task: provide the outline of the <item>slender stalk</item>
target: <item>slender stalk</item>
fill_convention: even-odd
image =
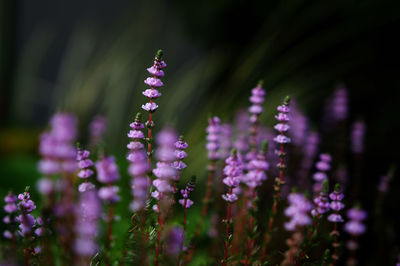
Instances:
[[[161,246],[160,248],[161,242],[161,236],[163,225],[163,218],[161,213],[158,213],[157,220],[159,228],[157,232],[156,250],[155,262],[154,262],[156,266],[159,265],[159,260],[160,252]]]
[[[184,199],[184,205],[183,203],[184,208],[184,212],[183,229],[183,240],[181,245],[179,254],[178,258],[178,262],[177,264],[178,266],[181,265],[181,257],[183,249],[184,242],[186,233],[187,217],[187,207],[186,209],[187,202],[187,198]]]
[[[222,266],[226,266],[229,253],[229,249],[231,236],[230,237],[231,231],[230,233],[231,224],[231,220],[232,204],[228,202],[227,206],[227,210],[226,229],[226,237],[225,242],[224,257],[222,262]],[[230,187],[229,190],[229,194],[232,194],[232,187]]]
[[[251,255],[253,252],[255,241],[255,239],[253,238],[248,237],[247,246],[247,254],[246,258],[245,263],[246,266],[249,265],[249,262],[251,258]],[[255,217],[252,215],[249,220],[249,224],[248,231],[249,229],[249,234],[252,234],[255,221]],[[255,203],[255,201],[257,197],[257,191],[255,190],[253,191],[252,200],[252,205],[251,207],[254,214],[256,208]]]
[[[334,223],[334,244],[333,242],[334,253],[332,257],[332,261],[330,265],[332,266],[336,265],[337,260],[339,259],[338,252],[338,245],[339,247],[338,237],[339,231],[338,233],[337,223]],[[337,214],[339,213],[337,212],[336,212]]]

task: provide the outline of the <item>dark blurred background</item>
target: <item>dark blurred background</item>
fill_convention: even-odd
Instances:
[[[32,185],[39,176],[36,170],[38,134],[46,127],[50,115],[59,109],[79,115],[82,140],[86,136],[88,123],[95,114],[104,114],[108,120],[106,150],[124,159],[127,126],[146,99],[140,93],[145,87],[146,68],[151,65],[155,51],[160,48],[164,49],[167,65],[163,95],[158,102],[162,111],[156,113],[155,118],[160,127],[166,124],[175,125],[181,133],[186,135],[194,155],[188,161],[188,174],[205,170],[204,130],[209,113],[217,114],[227,121],[233,120],[233,109],[247,107],[250,90],[259,79],[263,79],[267,95],[262,121],[271,127],[275,107],[286,94],[293,95],[300,109],[311,119],[311,126],[320,131],[325,100],[341,82],[349,89],[350,111],[347,126],[360,116],[367,124],[366,143],[361,191],[359,196],[364,205],[372,208],[379,178],[387,172],[389,166],[398,162],[400,124],[398,106],[400,91],[399,53],[400,1],[356,0],[320,1],[295,0],[285,1],[205,1],[118,0],[58,1],[0,0],[0,191],[3,196],[10,187],[19,192],[28,184]],[[388,220],[388,249],[398,244],[397,228],[400,220],[396,203],[400,185],[396,177],[391,186],[392,196],[388,196],[385,212]],[[335,138],[324,138],[324,148],[335,146]],[[366,250],[373,251],[376,241],[372,241]]]

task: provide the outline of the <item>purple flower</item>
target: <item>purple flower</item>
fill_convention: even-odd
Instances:
[[[34,203],[30,198],[30,194],[27,187],[25,192],[21,194],[18,195],[18,199],[21,201],[17,204],[21,211],[20,215],[16,217],[16,220],[19,224],[19,228],[22,235],[28,235],[32,230],[35,223],[35,218],[31,215],[30,214],[36,207]]]
[[[240,179],[243,173],[244,166],[236,151],[237,150],[233,150],[232,155],[225,160],[226,164],[226,165],[223,170],[225,176],[227,176],[223,179],[223,183],[229,187],[229,192],[226,194],[222,195],[222,198],[226,201],[232,203],[236,201],[237,199],[237,195],[233,193],[233,188],[238,186],[240,182]]]
[[[306,226],[311,224],[311,219],[307,213],[312,209],[312,205],[310,201],[303,195],[299,193],[290,193],[288,197],[289,205],[285,210],[284,215],[290,218],[289,222],[284,224],[285,229],[289,231],[294,231],[301,227]]]
[[[162,95],[158,90],[154,89],[147,89],[141,93],[148,98],[153,99],[155,99],[162,96]]]
[[[353,153],[358,154],[363,152],[364,146],[365,127],[366,128],[364,121],[357,121],[353,123],[353,125],[351,135],[351,149]]]
[[[105,201],[110,203],[114,203],[120,201],[120,198],[118,194],[119,190],[119,187],[115,186],[107,186],[99,189],[98,194],[99,198]]]
[[[332,115],[335,121],[341,121],[347,118],[348,112],[348,94],[347,89],[343,86],[345,85],[339,85],[339,86],[335,91],[333,96],[331,106],[332,110]]]
[[[180,251],[183,244],[184,238],[184,232],[182,228],[178,226],[175,226],[166,233],[166,237],[165,241],[166,245],[166,250],[165,250],[168,256],[173,257],[177,256]]]
[[[330,167],[330,163],[332,159],[330,155],[328,154],[320,154],[320,159],[321,160],[316,163],[316,169],[318,170],[315,174],[314,172],[313,178],[315,182],[313,188],[314,193],[318,193],[321,191],[323,182],[328,179],[326,172],[330,170],[331,166]]]
[[[77,119],[72,115],[64,113],[56,113],[51,119],[51,130],[43,133],[40,137],[40,142],[39,151],[43,158],[39,163],[39,171],[45,175],[53,175],[62,172],[71,173],[75,172],[77,165],[75,161],[76,154],[76,150],[73,145],[75,139],[77,134]]]
[[[250,98],[249,99],[252,104],[249,108],[249,112],[254,115],[258,115],[262,113],[263,109],[263,107],[261,106],[264,101],[264,98],[266,93],[262,86],[262,81],[260,81],[256,87],[252,89]]]
[[[118,166],[115,162],[115,158],[113,156],[109,156],[101,159],[100,161],[96,162],[97,178],[99,182],[107,184],[116,182],[119,178]]]
[[[266,180],[267,178],[266,172],[269,168],[269,164],[266,159],[265,154],[265,150],[261,150],[257,155],[256,158],[252,159],[247,165],[247,167],[248,171],[246,175],[243,175],[242,180],[248,186],[251,188],[255,188],[259,186],[261,186],[262,182]],[[266,144],[263,145],[266,146]]]
[[[156,78],[149,77],[143,82],[146,84],[151,87],[155,87],[154,88],[163,86],[163,82],[160,79]]]
[[[78,218],[75,225],[75,229],[77,236],[74,246],[75,251],[78,255],[85,256],[90,256],[94,255],[98,251],[98,247],[96,243],[96,238],[98,234],[99,229],[98,224],[98,220],[100,216],[101,212],[101,205],[95,190],[89,190],[80,194],[79,203],[76,210],[77,218]]]
[[[240,110],[236,115],[235,119],[235,123],[236,139],[233,144],[233,147],[237,149],[237,151],[241,154],[245,154],[246,152],[249,148],[248,137],[248,133],[250,125],[250,121],[248,113],[244,110]],[[229,153],[226,157],[230,154],[230,150]]]
[[[220,135],[219,144],[220,150],[219,148],[219,153],[218,157],[222,159],[224,159],[230,155],[230,151],[232,147],[232,129],[230,124],[226,123],[224,124],[222,124],[220,128]]]
[[[350,220],[345,224],[344,229],[347,232],[352,235],[357,236],[358,236],[362,234],[366,231],[366,227],[365,226],[362,222],[366,219],[367,215],[367,213],[363,210],[359,208],[355,207],[353,207],[347,211],[347,216]]]
[[[157,104],[153,102],[154,103],[147,103],[143,105],[142,104],[142,109],[144,109],[146,111],[150,112],[154,112],[158,107],[158,105]]]
[[[282,105],[278,106],[277,110],[278,110],[279,114],[274,117],[280,122],[275,126],[275,129],[280,133],[274,139],[275,142],[282,145],[282,144],[286,144],[291,142],[290,138],[284,135],[290,127],[286,123],[290,120],[288,114],[290,112],[289,103],[290,99],[291,98],[287,97]]]
[[[173,187],[170,184],[171,180],[175,180],[177,172],[172,166],[172,162],[175,158],[175,146],[177,139],[175,131],[169,128],[165,128],[157,135],[156,140],[158,147],[155,153],[156,157],[159,161],[157,162],[156,167],[152,172],[158,178],[153,181],[153,184],[157,190],[158,193],[153,193],[152,196],[158,200],[157,207],[152,206],[154,210],[162,210],[165,208],[161,208],[160,204],[167,205],[171,202],[166,199],[165,195],[174,191]]]
[[[149,180],[147,176],[148,169],[147,158],[144,148],[144,144],[139,141],[141,141],[140,134],[135,134],[130,136],[133,140],[126,146],[129,150],[128,160],[130,161],[130,165],[128,169],[128,172],[131,177],[131,185],[133,200],[130,206],[131,210],[135,212],[143,208],[147,199],[148,195]],[[134,122],[130,124],[132,129],[138,131],[144,128],[144,126],[141,122],[141,115],[139,112],[136,117]]]
[[[95,189],[95,185],[89,182],[85,182],[81,184],[80,184],[78,188],[78,191],[81,192],[85,192],[89,190]]]
[[[49,178],[44,177],[39,180],[38,179],[37,186],[37,190],[43,195],[49,195],[54,192],[54,185],[53,181]]]
[[[307,132],[308,126],[308,120],[307,118],[301,111],[298,107],[296,103],[297,102],[292,101],[291,104],[291,119],[289,122],[291,128],[290,135],[294,145],[298,146],[302,146],[304,143],[306,139]]]
[[[5,207],[4,205],[4,210],[5,212],[10,214],[16,212],[17,210],[17,206],[16,204],[17,198],[12,192],[8,192],[10,193],[4,198],[4,200],[6,203]]]
[[[220,147],[219,141],[220,143],[221,127],[220,120],[218,117],[214,116],[215,117],[209,118],[208,122],[209,124],[206,130],[207,134],[208,134],[206,138],[207,142],[206,147],[208,151],[208,158],[211,160],[215,160],[219,159],[218,151]]]
[[[311,211],[312,216],[319,218],[320,218],[320,216],[329,211],[330,207],[330,205],[327,193],[328,193],[328,181],[329,180],[325,179],[321,181],[321,187],[320,191],[313,201],[314,201],[315,208]]]
[[[340,211],[345,207],[343,203],[340,201],[344,198],[344,194],[340,192],[342,191],[339,185],[340,184],[336,184],[335,188],[333,192],[329,194],[329,198],[332,200],[330,204],[330,208],[336,212],[331,214],[328,216],[328,221],[335,223],[344,221],[340,213],[338,212]]]
[[[193,176],[191,180],[187,185],[185,189],[183,189],[180,191],[183,198],[178,201],[184,208],[188,208],[192,206],[194,202],[190,199],[189,198],[189,194],[194,190],[195,184],[195,177]]]
[[[92,146],[96,145],[101,141],[106,130],[106,122],[107,122],[105,117],[100,115],[96,115],[91,122],[89,126],[90,142]]]
[[[89,159],[90,152],[86,150],[82,150],[78,149],[77,153],[78,167],[80,170],[78,173],[78,177],[84,179],[88,178],[93,175],[94,172],[90,169],[88,169],[94,165],[91,159]]]
[[[187,153],[183,150],[189,145],[183,140],[183,136],[180,136],[179,140],[176,142],[175,143],[175,147],[177,148],[174,153],[175,156],[177,160],[172,163],[171,165],[177,172],[177,174],[175,178],[175,182],[179,180],[179,171],[180,171],[187,167],[185,163],[181,160],[184,159],[186,156],[187,158]],[[185,148],[181,148],[184,147],[186,147]]]
[[[153,66],[152,66],[147,69],[149,73],[153,75],[153,77],[149,77],[143,82],[150,87],[141,93],[146,97],[150,99],[150,102],[148,102],[143,105],[142,104],[142,109],[150,113],[154,112],[158,107],[158,106],[154,101],[153,103],[153,99],[159,98],[162,94],[156,89],[158,88],[162,86],[163,86],[163,82],[158,78],[164,76],[164,71],[161,69],[166,67],[166,65],[164,61],[162,61],[162,57],[163,53],[160,49],[156,54]],[[150,126],[154,126],[153,122]]]

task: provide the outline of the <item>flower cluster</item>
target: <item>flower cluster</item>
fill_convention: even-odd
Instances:
[[[30,194],[28,190],[28,189],[23,193],[18,195],[18,199],[21,201],[18,204],[19,210],[20,208],[21,214],[15,218],[20,223],[19,225],[20,233],[25,236],[30,235],[35,224],[35,218],[30,214],[36,207],[35,203],[30,199]]]
[[[312,220],[308,214],[312,208],[312,204],[303,194],[297,193],[290,193],[288,197],[288,201],[290,205],[285,210],[285,216],[289,217],[290,221],[284,224],[285,229],[289,231],[294,231],[304,226],[310,225]]]
[[[333,119],[336,121],[341,121],[346,119],[348,115],[348,93],[346,88],[344,85],[340,85],[335,91],[333,97],[331,105]]]
[[[250,122],[253,123],[258,123],[259,115],[263,112],[263,108],[262,105],[265,99],[265,97],[266,91],[262,88],[263,83],[261,80],[256,87],[252,89],[250,98],[249,99],[252,104],[249,108],[248,112],[252,115],[250,117]]]
[[[248,170],[247,174],[243,175],[241,182],[242,181],[243,182],[249,187],[253,189],[257,187],[261,186],[262,182],[266,180],[267,176],[266,172],[269,168],[269,164],[266,159],[265,152],[266,147],[268,142],[265,142],[263,146],[265,146],[259,152],[256,157],[257,158],[252,159],[247,165]]]
[[[41,173],[47,176],[50,176],[61,172],[72,173],[76,170],[77,166],[75,159],[76,159],[76,151],[74,145],[74,141],[77,134],[77,119],[72,115],[64,113],[56,113],[51,120],[51,130],[41,134],[40,141],[39,151],[43,158],[39,163],[39,169]]]
[[[311,211],[312,216],[320,218],[319,217],[330,210],[330,204],[329,202],[327,193],[328,189],[328,181],[329,180],[325,179],[322,184],[322,186],[321,190],[318,195],[314,199],[315,208]]]
[[[363,210],[357,207],[353,207],[347,211],[347,216],[350,220],[345,224],[344,229],[345,231],[351,235],[356,236],[362,235],[365,232],[366,228],[364,224],[361,222],[366,219],[367,215],[367,213]]]
[[[230,154],[231,148],[232,150],[232,127],[229,123],[225,123],[221,125],[221,129],[220,134],[221,132],[220,139],[220,144],[219,155],[218,157],[222,159],[226,159]]]
[[[192,179],[186,186],[185,189],[183,189],[180,191],[183,198],[181,199],[179,199],[179,204],[181,204],[184,208],[188,208],[192,206],[194,202],[190,199],[189,198],[189,194],[194,190],[195,184],[195,180],[193,176]]]
[[[331,214],[328,216],[328,221],[335,223],[343,222],[344,221],[340,213],[338,212],[340,211],[345,207],[343,203],[341,201],[343,200],[344,196],[344,195],[341,191],[339,184],[337,184],[333,192],[329,194],[329,198],[332,200],[330,204],[330,208],[336,212]]]
[[[153,168],[153,173],[158,179],[153,180],[153,184],[157,191],[152,192],[152,197],[158,200],[158,204],[153,206],[154,211],[160,211],[160,204],[167,204],[168,200],[163,200],[167,194],[175,191],[171,185],[171,181],[175,179],[176,175],[176,171],[171,165],[175,157],[175,145],[177,138],[176,133],[171,129],[163,129],[157,136],[156,140],[158,145],[159,145],[156,151],[156,157],[158,161],[154,170]]]
[[[8,214],[2,219],[4,223],[9,225],[9,230],[5,230],[2,235],[6,238],[11,239],[15,237],[14,226],[13,226],[15,222],[15,215],[18,209],[17,208],[16,201],[17,203],[17,197],[11,192],[9,192],[7,196],[4,199],[4,200],[6,204],[4,207],[4,211]]]
[[[149,180],[147,176],[148,168],[145,150],[144,149],[144,144],[140,141],[144,139],[144,137],[142,130],[144,126],[140,118],[141,116],[139,112],[136,117],[134,122],[130,124],[131,129],[127,136],[133,140],[127,145],[129,152],[127,158],[130,163],[128,170],[129,173],[132,178],[131,183],[132,193],[133,197],[133,201],[131,204],[131,210],[136,211],[142,209],[145,205],[147,198],[148,192]]]
[[[176,142],[175,143],[175,149],[176,147],[175,153],[176,161],[173,162],[172,167],[176,169],[177,173],[176,178],[175,176],[175,181],[178,181],[179,179],[179,172],[186,168],[187,166],[182,160],[187,157],[188,154],[185,151],[185,150],[188,146],[188,144],[183,140],[183,136],[180,136],[178,141]]]
[[[150,101],[142,106],[142,109],[150,113],[154,112],[158,107],[158,106],[153,100],[161,96],[161,93],[157,89],[162,86],[163,86],[163,82],[159,78],[164,76],[164,72],[162,69],[166,67],[166,63],[162,59],[163,52],[160,49],[156,54],[153,66],[152,66],[146,70],[153,76],[148,78],[143,82],[151,88],[142,91],[144,96],[150,99]],[[152,121],[149,120],[150,126],[153,126]]]
[[[289,129],[291,127],[287,124],[290,119],[289,115],[290,109],[289,104],[290,98],[286,98],[283,104],[277,107],[278,113],[279,114],[274,117],[280,122],[273,127],[280,133],[274,139],[275,142],[282,145],[282,144],[286,144],[291,142],[290,138],[284,135]]]
[[[318,171],[314,173],[313,178],[315,182],[313,187],[313,191],[316,193],[320,192],[322,188],[323,182],[328,179],[327,173],[326,172],[330,170],[331,166],[330,164],[332,159],[330,155],[328,154],[320,154],[320,161],[317,162],[315,166]]]
[[[105,117],[101,115],[96,115],[93,119],[89,126],[90,143],[93,147],[94,146],[96,145],[102,141],[104,134],[106,130],[106,122],[107,122]]]
[[[112,184],[119,180],[119,174],[118,167],[113,156],[107,156],[109,157],[104,157],[99,160],[101,161],[96,162],[97,179],[100,183],[108,185],[99,189],[98,194],[99,198],[109,203],[114,203],[120,201],[120,197],[118,195],[119,187]]]
[[[226,176],[223,180],[223,182],[229,189],[228,193],[222,195],[222,198],[229,203],[231,203],[235,202],[238,198],[238,196],[234,193],[233,188],[235,188],[240,184],[240,180],[243,173],[243,170],[244,166],[242,161],[239,157],[236,151],[237,150],[233,150],[232,155],[225,160],[226,164],[223,171],[225,176]]]
[[[207,142],[206,147],[208,151],[208,158],[211,160],[215,160],[219,159],[218,152],[218,151],[220,147],[221,122],[219,118],[215,116],[208,120],[209,125],[206,129],[207,134]]]
[[[353,125],[351,133],[351,149],[353,153],[358,154],[363,152],[364,146],[365,129],[366,127],[364,122],[362,121],[357,121],[353,123]]]
[[[98,249],[98,246],[96,240],[99,231],[98,220],[100,216],[101,212],[101,205],[98,196],[94,190],[89,190],[80,194],[79,202],[77,206],[76,213],[76,217],[78,217],[75,227],[75,229],[77,236],[74,247],[76,253],[82,256],[87,257],[93,256]]]
[[[88,182],[88,178],[90,178],[94,173],[92,169],[89,169],[94,165],[93,162],[89,157],[90,153],[88,150],[84,150],[78,149],[77,155],[78,167],[80,169],[77,175],[80,178],[85,180],[85,182],[81,184],[80,184],[78,188],[79,192],[83,192],[94,188],[95,186],[90,182]]]

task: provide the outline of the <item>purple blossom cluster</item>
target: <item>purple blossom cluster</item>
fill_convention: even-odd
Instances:
[[[101,214],[101,204],[95,190],[88,190],[81,193],[79,197],[79,202],[77,206],[76,211],[78,219],[75,225],[75,229],[77,236],[74,244],[75,252],[79,255],[85,257],[90,257],[96,253],[99,248],[96,239],[99,233],[99,228],[98,221]]]
[[[263,82],[259,82],[259,83],[256,87],[251,90],[251,95],[249,99],[250,103],[252,104],[249,108],[248,110],[251,115],[250,118],[250,122],[253,123],[258,123],[259,117],[259,116],[263,111],[262,103],[263,104],[264,103],[266,91],[262,88]]]
[[[159,50],[155,57],[153,66],[150,67],[146,70],[153,76],[148,78],[143,82],[151,88],[145,90],[142,94],[150,100],[147,104],[142,105],[142,109],[150,113],[154,112],[159,106],[152,100],[159,98],[162,94],[157,89],[165,84],[159,78],[164,76],[164,72],[162,69],[166,67],[166,63],[162,59],[162,52],[163,51]],[[149,120],[149,123],[153,122]]]
[[[61,172],[72,173],[78,168],[75,160],[76,156],[76,150],[74,146],[74,142],[77,135],[77,120],[75,116],[65,113],[57,113],[52,118],[50,123],[51,125],[51,129],[41,135],[40,142],[39,151],[43,158],[39,163],[39,171],[46,176],[51,176]]]
[[[91,122],[89,126],[89,133],[90,143],[93,147],[94,146],[98,145],[102,140],[106,131],[106,129],[107,121],[105,117],[101,115],[96,115]]]
[[[98,192],[99,198],[106,202],[110,203],[114,203],[120,201],[120,198],[118,194],[119,190],[119,187],[112,184],[119,180],[119,172],[118,167],[113,156],[109,156],[101,158],[97,163],[96,161],[97,180],[101,183],[107,185],[100,188]]]
[[[8,239],[12,239],[15,238],[15,230],[14,225],[16,221],[15,220],[15,216],[18,210],[16,202],[17,202],[17,197],[11,192],[9,192],[7,196],[4,199],[5,203],[4,210],[7,215],[3,218],[3,222],[8,225],[8,229],[3,232],[3,236]]]
[[[175,143],[175,149],[176,147],[175,154],[176,160],[172,163],[172,167],[177,171],[177,174],[175,178],[175,182],[179,180],[179,172],[186,168],[187,166],[182,160],[188,156],[188,155],[185,151],[185,150],[188,146],[188,144],[183,140],[183,136],[180,136],[178,141],[176,142]]]
[[[347,216],[350,220],[345,224],[344,229],[347,232],[351,235],[356,236],[362,235],[365,231],[366,230],[366,226],[362,223],[367,217],[367,213],[363,210],[357,207],[353,207],[347,211]]]
[[[228,193],[222,195],[222,198],[229,203],[234,203],[238,198],[233,189],[237,187],[240,183],[240,180],[243,174],[244,165],[242,161],[236,151],[235,149],[232,153],[232,155],[225,160],[226,164],[223,171],[225,176],[226,176],[223,180],[223,182],[229,189]]]
[[[232,126],[228,123],[225,123],[221,125],[220,136],[220,140],[219,145],[220,143],[219,155],[218,157],[222,159],[226,159],[230,154],[232,147],[232,134],[233,134],[232,130]]]
[[[77,154],[77,158],[79,171],[77,175],[80,178],[85,180],[85,182],[81,184],[80,184],[78,188],[79,192],[84,192],[95,188],[94,184],[88,181],[88,179],[94,174],[94,170],[90,169],[94,165],[93,161],[89,158],[90,153],[88,150],[84,150],[78,149]]]
[[[168,200],[163,200],[166,199],[168,194],[174,192],[174,189],[171,184],[172,181],[175,180],[176,174],[176,170],[172,167],[172,163],[175,159],[175,144],[177,140],[177,136],[174,130],[167,128],[161,131],[157,136],[156,140],[158,145],[159,145],[156,151],[156,157],[158,161],[154,170],[153,168],[153,173],[157,178],[153,182],[153,186],[157,189],[152,193],[152,197],[158,200],[157,204],[153,205],[153,209],[157,212],[161,210],[161,205],[168,204]]]
[[[346,206],[342,203],[344,196],[344,195],[345,194],[341,193],[340,186],[338,185],[337,184],[333,192],[329,194],[329,198],[331,199],[330,206],[331,210],[335,213],[331,213],[328,217],[328,221],[332,222],[333,223],[340,223],[344,221],[343,218],[339,212]]]
[[[134,122],[130,124],[131,129],[127,136],[133,140],[127,145],[129,152],[127,158],[130,163],[128,170],[128,172],[132,178],[131,180],[131,184],[133,199],[131,206],[132,211],[140,210],[144,208],[148,195],[149,179],[147,176],[148,169],[147,158],[142,141],[144,139],[144,135],[142,131],[144,126],[140,119],[141,116],[139,112],[136,117]]]
[[[18,199],[20,200],[18,204],[21,213],[20,215],[16,217],[16,220],[19,224],[20,235],[26,236],[32,233],[33,228],[35,224],[35,220],[34,216],[30,214],[36,207],[35,203],[30,199],[30,194],[28,190],[23,193],[18,195]]]
[[[221,131],[221,122],[219,118],[215,116],[208,119],[209,126],[206,128],[207,136],[207,142],[206,147],[208,151],[208,158],[211,160],[215,160],[219,159],[218,151],[220,147]]]
[[[190,208],[194,203],[189,197],[190,193],[193,192],[195,184],[194,185],[194,180],[192,180],[186,185],[185,189],[183,189],[180,191],[183,198],[178,201],[184,208]]]
[[[267,180],[267,175],[266,173],[269,168],[269,164],[267,161],[265,153],[265,148],[261,150],[260,150],[256,157],[257,158],[252,159],[247,165],[248,172],[246,174],[242,175],[242,180],[240,180],[246,184],[246,185],[252,189],[254,189],[257,187],[261,186],[262,182],[266,180]]]
[[[274,139],[275,142],[282,145],[282,144],[286,144],[291,142],[291,139],[284,134],[289,130],[290,126],[289,127],[288,122],[290,119],[289,115],[290,109],[289,104],[290,98],[287,99],[285,99],[284,103],[281,105],[277,106],[278,113],[275,117],[276,120],[278,120],[278,124],[277,124],[273,127],[280,133]]]
[[[331,169],[331,165],[330,164],[332,159],[330,155],[328,154],[320,154],[320,159],[316,164],[315,166],[318,171],[313,174],[313,178],[315,182],[313,188],[314,193],[318,193],[321,191],[322,187],[324,181],[328,179],[327,172]]]
[[[351,138],[351,149],[353,153],[358,154],[362,153],[364,149],[364,142],[366,126],[364,122],[362,121],[357,121],[352,124]]]
[[[285,229],[289,231],[294,231],[300,229],[300,228],[311,224],[312,220],[308,214],[312,208],[312,204],[303,194],[299,193],[290,193],[288,197],[289,207],[285,208],[284,215],[290,218],[289,222],[284,224]]]

